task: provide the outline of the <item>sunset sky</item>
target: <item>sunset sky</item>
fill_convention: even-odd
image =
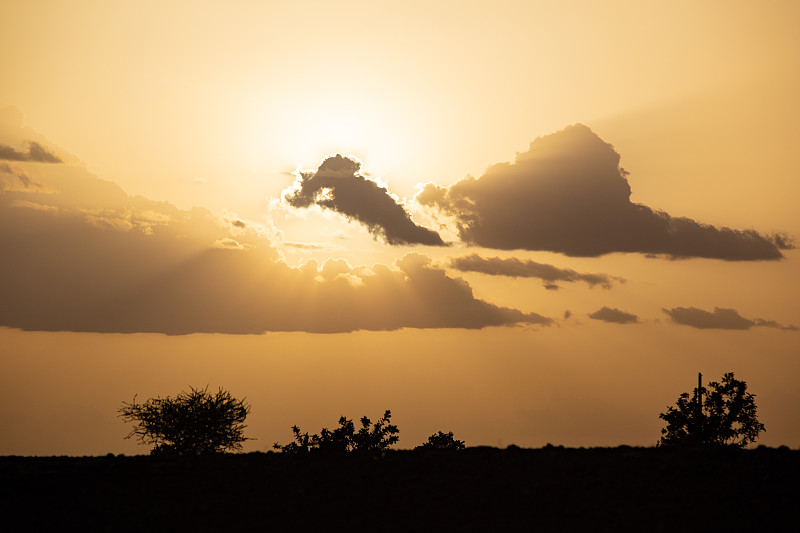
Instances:
[[[472,445],[652,446],[660,437],[659,413],[697,383],[733,371],[755,394],[766,445],[800,447],[800,178],[800,43],[798,2],[689,1],[365,2],[124,2],[5,2],[0,19],[0,438],[0,455],[81,455],[146,453],[116,414],[124,401],[176,394],[191,387],[222,387],[251,404],[245,451],[264,451],[291,438],[290,425],[314,432],[339,420],[392,411],[404,449],[443,429]]]

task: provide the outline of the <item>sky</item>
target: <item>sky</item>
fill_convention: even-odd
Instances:
[[[291,439],[291,425],[314,432],[339,420],[392,412],[404,449],[443,429],[472,445],[652,446],[661,435],[658,414],[695,386],[700,371],[706,382],[733,371],[756,395],[763,445],[800,447],[800,286],[799,215],[800,69],[797,3],[580,1],[480,2],[121,2],[36,0],[5,5],[0,20],[0,371],[0,455],[83,455],[146,453],[116,414],[124,401],[174,395],[191,387],[223,388],[251,403],[245,451],[263,451]]]

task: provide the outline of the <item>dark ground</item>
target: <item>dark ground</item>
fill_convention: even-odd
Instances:
[[[351,531],[534,531],[623,531],[800,531],[800,450],[762,448],[751,450],[674,450],[659,448],[566,449],[559,447],[511,449],[471,448],[456,452],[389,451],[384,457],[302,457],[268,453],[228,455],[194,459],[143,456],[71,457],[0,457],[0,531],[273,531],[341,530],[344,525]]]

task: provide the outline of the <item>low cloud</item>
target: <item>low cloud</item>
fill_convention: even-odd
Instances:
[[[324,160],[316,171],[299,172],[291,190],[285,193],[284,198],[287,203],[296,208],[306,208],[315,205],[338,212],[350,219],[364,224],[375,237],[380,236],[392,245],[416,244],[439,246],[445,245],[439,234],[434,231],[415,224],[406,210],[386,189],[360,172],[361,164],[356,160],[337,154]]]
[[[429,182],[415,197],[418,202],[454,219],[461,241],[489,248],[504,249],[547,250],[574,256],[596,256],[613,252],[635,252],[647,254],[664,254],[674,257],[700,257],[730,260],[750,260],[779,259],[791,244],[785,236],[766,236],[751,229],[743,230],[716,227],[685,218],[677,218],[630,201],[631,191],[626,171],[619,166],[620,155],[586,126],[577,123],[556,133],[536,138],[527,152],[518,154],[515,162],[491,165],[480,178],[468,177],[447,188]]]
[[[28,146],[27,152],[19,151],[5,144],[0,144],[0,160],[27,162],[58,163],[63,163],[62,159],[47,151],[43,146],[36,142],[30,142]]]
[[[523,261],[516,258],[484,257],[476,253],[455,258],[450,261],[450,266],[461,271],[470,271],[499,276],[537,278],[545,281],[545,288],[552,290],[558,289],[556,282],[573,282],[582,281],[593,287],[597,285],[607,289],[611,287],[613,281],[624,282],[622,278],[614,278],[606,274],[596,274],[580,273],[570,269],[562,269],[549,264],[541,263],[529,260]]]
[[[590,319],[600,320],[606,322],[621,324],[629,324],[638,322],[638,318],[637,315],[625,312],[621,310],[604,306],[600,309],[588,315]]]
[[[662,309],[674,323],[701,329],[749,330],[753,327],[768,327],[786,330],[797,330],[798,328],[792,325],[783,325],[771,320],[757,319],[751,320],[743,317],[734,309],[716,307],[712,313],[695,307],[678,307],[670,309]]]

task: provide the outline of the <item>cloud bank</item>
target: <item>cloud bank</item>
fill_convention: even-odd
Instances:
[[[523,261],[516,258],[484,257],[476,253],[455,258],[450,261],[450,266],[461,271],[470,271],[499,276],[538,278],[546,282],[546,288],[559,288],[554,282],[571,282],[584,281],[592,287],[598,285],[608,290],[611,286],[613,281],[625,281],[620,278],[613,278],[607,274],[594,274],[580,273],[570,269],[562,269],[549,264],[541,263],[530,260]]]
[[[361,164],[356,160],[338,154],[326,158],[315,172],[300,172],[292,189],[283,196],[288,205],[298,208],[306,208],[314,204],[335,211],[366,226],[373,235],[383,237],[390,245],[418,244],[440,246],[445,245],[439,234],[434,231],[415,224],[408,213],[387,190],[360,173]]]
[[[410,328],[481,328],[489,326],[551,323],[548,317],[494,305],[475,297],[468,283],[450,276],[420,255],[410,254],[393,266],[352,267],[343,261],[311,262],[293,269],[281,261],[275,249],[245,219],[216,217],[204,209],[180,210],[169,204],[126,195],[117,185],[97,178],[80,168],[66,168],[53,180],[31,167],[32,177],[24,183],[1,167],[9,182],[0,197],[0,325],[27,330],[181,334],[198,333],[258,334],[271,331],[297,331],[323,333]]]
[[[783,325],[771,320],[757,319],[751,320],[743,317],[734,309],[716,307],[712,313],[695,307],[678,307],[670,309],[662,309],[674,323],[702,329],[748,330],[754,327],[768,327],[786,330],[797,330],[798,328],[792,325]]]
[[[768,237],[755,231],[719,228],[686,218],[677,218],[630,201],[631,189],[617,152],[584,125],[576,124],[555,133],[535,139],[527,152],[518,154],[515,162],[497,164],[488,168],[480,178],[468,177],[447,188],[429,183],[415,196],[418,202],[455,218],[459,236],[464,242],[489,248],[504,249],[547,250],[574,256],[597,256],[612,252],[636,252],[648,254],[665,254],[675,257],[700,257],[730,260],[766,260],[782,258],[780,249],[790,247],[785,237]]]
[[[605,306],[587,316],[592,319],[598,320],[611,323],[624,324],[637,323],[638,319],[637,315],[625,312],[618,309]]]

